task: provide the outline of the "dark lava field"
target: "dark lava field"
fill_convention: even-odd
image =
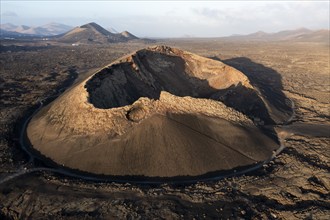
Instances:
[[[153,45],[147,42],[137,42],[97,45],[86,45],[72,46],[54,43],[46,45],[42,42],[2,41],[0,48],[0,200],[0,219],[196,219],[329,219],[330,213],[330,109],[329,44],[317,42],[263,42],[231,41],[223,39],[180,39],[156,42],[160,45],[165,45],[199,55],[231,66],[242,72],[259,90],[265,99],[272,99],[274,105],[280,105],[278,97],[269,97],[269,90],[278,91],[292,101],[284,104],[294,110],[287,123],[275,123],[274,127],[281,145],[285,147],[273,160],[250,172],[216,180],[200,181],[192,183],[166,182],[154,184],[148,183],[119,182],[108,180],[93,181],[66,175],[55,170],[52,165],[30,155],[23,150],[21,144],[22,137],[21,130],[25,122],[39,106],[41,101],[50,102],[67,89],[80,83],[97,70],[128,54]]]

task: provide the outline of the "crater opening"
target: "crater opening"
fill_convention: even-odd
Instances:
[[[143,49],[137,52],[127,59],[104,69],[97,73],[86,83],[85,87],[89,94],[89,102],[93,104],[96,108],[106,109],[120,107],[132,104],[141,97],[146,97],[152,99],[159,99],[161,91],[165,91],[180,97],[188,96],[196,98],[202,98],[211,99],[222,102],[254,119],[269,124],[274,123],[270,116],[266,107],[263,101],[252,87],[244,85],[245,76],[236,70],[227,66],[220,62],[212,60],[199,60],[178,50],[174,50],[166,47],[159,47],[154,50]],[[238,72],[242,75],[237,74]]]
[[[204,79],[193,77],[193,72],[184,59],[178,56],[169,55],[155,52],[145,51],[141,51],[132,56],[133,62],[124,62],[105,69],[95,75],[92,79],[87,82],[86,87],[89,94],[89,100],[95,107],[105,109],[124,106],[131,104],[141,97],[147,97],[153,99],[159,99],[160,91],[166,91],[174,95],[181,96],[189,96],[199,98],[207,98],[217,90],[209,86],[208,81]]]

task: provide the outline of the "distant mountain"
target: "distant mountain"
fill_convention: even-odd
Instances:
[[[260,31],[247,35],[246,36],[246,37],[251,38],[260,38],[267,37],[269,34],[265,32],[261,31]],[[238,37],[242,37],[245,35],[238,35]]]
[[[119,34],[112,33],[105,29],[99,25],[93,22],[75,28],[68,32],[58,37],[58,41],[66,43],[86,43],[91,44],[95,43],[99,44],[108,43],[128,42],[129,40],[138,39],[137,37],[133,35],[128,32],[124,32]]]
[[[235,40],[245,40],[266,41],[310,41],[325,42],[329,42],[329,28],[327,31],[326,29],[322,30],[317,30],[315,31],[304,28],[298,28],[300,29],[290,30],[286,30],[274,33],[268,33],[260,31],[251,34],[245,35],[238,35],[227,37],[224,38]]]
[[[57,23],[51,23],[38,27],[41,29],[45,30],[45,32],[43,32],[43,35],[58,35],[66,32],[72,29],[74,27],[63,24]]]
[[[117,30],[111,27],[110,27],[106,29],[108,30],[108,31],[112,33],[116,33],[115,34],[119,33]]]
[[[1,40],[3,38],[13,38],[17,37],[18,33],[9,31],[2,29],[0,29],[0,36]]]
[[[5,24],[1,24],[0,28],[6,31],[15,32],[19,34],[24,34],[38,36],[52,36],[61,34],[66,32],[72,29],[72,28],[73,27],[62,24],[55,23],[51,23],[44,25],[35,27],[31,27],[23,25],[18,26],[13,24],[7,23]]]
[[[314,31],[304,28],[299,28],[301,29],[292,30],[288,30],[277,32],[278,33],[269,34],[270,37],[274,39],[283,40],[287,40],[294,39],[300,36],[309,34],[313,32]]]
[[[0,29],[0,37],[1,39],[10,38],[23,38],[21,37],[27,38],[25,37],[29,38],[33,37],[33,35],[18,33],[18,32],[3,30],[5,29]]]
[[[3,30],[11,32],[15,32],[23,34],[26,30],[30,29],[30,27],[25,25],[19,25],[19,26],[9,23],[5,23],[7,24],[2,24],[1,23],[0,28]]]
[[[18,26],[14,29],[9,31],[19,32],[17,33],[28,34],[24,32],[28,31],[28,30],[32,28],[30,27],[25,25],[22,25]]]
[[[303,35],[296,36],[295,39],[302,41],[309,42],[325,42],[330,43],[330,38],[329,31],[330,33],[329,29],[321,29],[323,30],[313,31],[307,34]]]
[[[139,38],[127,31],[123,31],[125,32],[121,32],[120,35],[121,35],[127,39],[130,40],[140,39]]]
[[[2,30],[11,31],[15,31],[13,30],[19,26],[14,25],[10,23],[4,23],[6,24],[1,24],[0,27]]]

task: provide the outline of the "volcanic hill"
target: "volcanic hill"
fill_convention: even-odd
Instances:
[[[60,42],[69,43],[86,43],[90,44],[94,43],[98,44],[111,43],[126,42],[131,40],[140,39],[138,38],[132,34],[126,31],[121,33],[112,33],[105,29],[99,25],[93,22],[75,28],[68,32],[60,36],[56,39]]]
[[[49,23],[41,26],[31,27],[25,25],[21,25],[19,26],[9,23],[5,23],[7,24],[1,24],[0,27],[1,32],[4,32],[4,35],[8,35],[8,31],[13,37],[14,35],[21,36],[53,36],[61,34],[66,32],[72,29],[72,27],[67,25],[56,23]]]
[[[212,176],[216,173],[253,165],[271,158],[273,151],[280,147],[275,135],[270,135],[261,129],[262,125],[287,120],[280,114],[286,111],[281,105],[271,104],[271,95],[263,96],[243,73],[219,61],[206,58],[181,50],[164,46],[156,46],[140,50],[120,59],[101,69],[84,81],[68,90],[54,101],[37,113],[30,122],[27,129],[27,135],[34,149],[56,163],[72,169],[94,174],[108,175],[116,178],[127,177],[141,178],[143,180],[151,178],[193,178],[197,176]]]

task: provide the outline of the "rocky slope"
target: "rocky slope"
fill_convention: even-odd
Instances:
[[[75,169],[92,173],[116,176],[134,176],[157,177],[199,176],[220,171],[229,170],[254,164],[269,159],[279,146],[277,141],[260,130],[250,119],[254,119],[257,124],[272,123],[275,119],[273,112],[282,110],[264,102],[265,98],[253,87],[246,76],[237,70],[221,62],[201,57],[188,52],[164,46],[157,46],[138,51],[120,59],[100,70],[80,84],[69,90],[51,104],[41,110],[30,122],[27,133],[34,148],[47,157],[59,164]]]

